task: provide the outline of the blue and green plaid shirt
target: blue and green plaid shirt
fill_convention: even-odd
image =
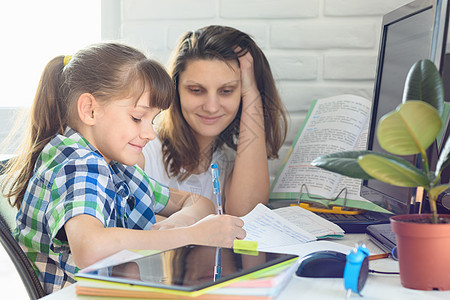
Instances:
[[[68,128],[64,135],[56,135],[45,147],[37,159],[32,177],[29,183],[20,209],[17,216],[17,227],[14,234],[34,266],[46,293],[51,293],[74,282],[74,275],[78,270],[74,263],[63,227],[68,220],[77,215],[85,214],[95,217],[107,227],[120,227],[147,230],[155,223],[155,215],[165,207],[168,201],[169,189],[146,176],[141,169],[116,163],[108,164],[99,152],[75,130]]]

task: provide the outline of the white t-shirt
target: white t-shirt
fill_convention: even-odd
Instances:
[[[216,205],[215,197],[213,191],[211,169],[203,173],[199,174],[194,174],[185,179],[184,181],[180,182],[177,177],[169,177],[164,168],[161,141],[157,138],[151,141],[144,147],[143,152],[145,160],[145,165],[144,170],[148,176],[154,179],[164,185],[181,190],[201,195],[211,200]],[[236,152],[232,149],[225,145],[213,153],[212,163],[216,163],[219,167],[219,179],[222,195],[225,187],[225,180],[229,175],[233,168],[235,160]]]

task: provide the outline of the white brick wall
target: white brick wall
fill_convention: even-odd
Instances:
[[[165,64],[180,35],[188,30],[193,30],[207,25],[218,24],[232,26],[250,34],[264,51],[270,62],[283,100],[289,111],[291,121],[288,140],[280,154],[280,159],[271,162],[271,173],[273,177],[281,164],[291,144],[312,100],[344,93],[351,93],[371,98],[380,36],[381,19],[384,14],[413,0],[163,0],[111,0],[102,2],[103,8],[103,37],[107,39],[118,39],[142,49],[161,62]]]

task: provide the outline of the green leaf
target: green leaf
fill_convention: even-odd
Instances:
[[[443,192],[450,188],[450,184],[443,184],[445,185],[440,185],[433,188],[428,191],[429,197],[433,199],[437,199],[438,196]]]
[[[357,158],[362,155],[372,153],[372,151],[347,151],[345,152],[334,153],[318,157],[312,161],[312,165],[329,171],[343,175],[354,178],[367,179],[374,179],[369,175],[362,169],[358,163]]]
[[[443,83],[439,72],[434,63],[427,59],[416,62],[411,68],[406,79],[403,97],[403,102],[411,100],[421,100],[427,102],[438,110],[440,116],[442,115],[444,102],[444,92]]]
[[[377,136],[380,146],[388,152],[398,155],[410,155],[420,153],[425,153],[425,151],[432,143],[440,132],[442,125],[442,121],[436,109],[430,105],[422,101],[409,101],[399,105],[396,110],[389,113],[381,118],[378,127]]]
[[[445,169],[450,163],[450,138],[448,138],[442,151],[438,160],[436,167],[436,171],[435,175],[437,176],[440,171]]]
[[[406,187],[428,186],[430,182],[428,178],[424,172],[418,169],[406,160],[391,155],[378,153],[374,153],[358,157],[358,162],[363,170],[368,174],[376,179],[392,185]]]

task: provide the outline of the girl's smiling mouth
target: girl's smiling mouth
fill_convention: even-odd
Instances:
[[[142,150],[145,145],[145,144],[141,146],[136,144],[130,143],[129,144],[130,146],[135,149],[139,151],[143,151]]]

